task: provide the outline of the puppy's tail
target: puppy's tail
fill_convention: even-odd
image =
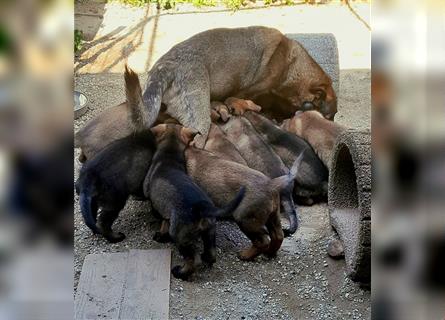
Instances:
[[[290,236],[296,232],[298,228],[298,221],[297,210],[294,203],[292,195],[294,183],[292,181],[288,188],[281,192],[280,197],[280,203],[282,208],[282,212],[288,217],[289,221],[289,228],[283,228],[283,232],[286,237]]]
[[[125,73],[124,75],[126,91],[126,97],[130,112],[130,120],[134,127],[134,131],[139,131],[151,127],[156,120],[161,108],[162,97],[164,92],[170,83],[167,78],[167,74],[160,74],[160,69],[155,67],[149,74],[144,93],[142,91],[138,76],[136,73],[127,66],[125,66]]]
[[[292,196],[294,185],[294,180],[298,173],[303,157],[305,150],[303,150],[294,162],[287,175],[276,178],[272,180],[272,188],[280,193],[281,203],[284,213],[288,216],[289,220],[289,228],[283,229],[285,236],[289,236],[295,233],[298,228],[298,219],[297,214],[293,200]]]
[[[131,69],[125,64],[125,70],[124,75],[127,105],[129,110],[129,120],[133,127],[133,131],[138,131],[143,129],[144,127],[143,111],[144,107],[142,101],[142,91],[138,75]]]
[[[246,189],[245,187],[241,187],[234,199],[230,202],[229,203],[229,204],[222,208],[210,207],[209,206],[203,210],[201,210],[201,217],[214,217],[218,219],[228,219],[232,217],[232,213],[236,210],[239,205],[244,198]]]
[[[97,206],[94,198],[91,191],[95,187],[89,186],[81,186],[79,182],[76,185],[76,191],[79,195],[79,200],[80,208],[85,224],[95,233],[100,233],[100,232],[96,225],[97,211]]]
[[[215,214],[217,218],[226,219],[232,217],[232,213],[236,210],[241,202],[244,198],[246,190],[244,186],[240,188],[240,189],[235,197],[228,205],[223,208],[218,209]]]
[[[293,184],[293,182],[298,173],[303,157],[305,150],[303,150],[294,162],[287,175],[285,175],[272,179],[271,185],[273,189],[278,191],[280,192],[286,189],[287,187],[288,189],[290,184]]]

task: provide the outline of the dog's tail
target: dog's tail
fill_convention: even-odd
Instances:
[[[236,210],[239,205],[244,198],[246,189],[245,187],[241,187],[234,199],[228,203],[225,207],[221,208],[217,208],[213,206],[209,206],[207,201],[207,205],[203,203],[199,204],[199,209],[201,213],[201,217],[213,218],[222,219],[228,219],[232,217],[232,213]]]
[[[168,74],[160,74],[160,69],[153,68],[154,72],[150,72],[147,79],[146,87],[143,94],[142,91],[138,75],[126,65],[124,77],[125,81],[127,103],[128,103],[130,111],[130,120],[134,127],[134,131],[142,130],[151,127],[156,120],[161,108],[162,97],[170,82],[167,78]]]
[[[271,185],[273,189],[280,192],[280,191],[284,190],[289,187],[289,186],[294,180],[298,173],[303,157],[305,150],[303,150],[294,162],[287,175],[285,175],[272,179]]]
[[[97,212],[97,208],[96,201],[93,195],[93,189],[95,188],[93,184],[87,183],[82,183],[78,180],[76,183],[76,193],[79,194],[79,200],[80,208],[85,224],[95,233],[100,233],[100,232],[96,225]]]
[[[304,149],[294,162],[287,175],[282,176],[272,180],[272,188],[280,193],[280,198],[283,211],[288,217],[289,221],[289,228],[283,229],[285,236],[289,236],[295,233],[298,228],[298,222],[297,211],[296,211],[292,196],[294,185],[294,180],[298,173],[299,168],[303,159]]]
[[[126,100],[129,111],[129,119],[130,123],[134,126],[134,131],[138,131],[144,129],[144,116],[143,112],[144,108],[142,101],[142,91],[138,75],[131,69],[125,64],[125,71],[124,75],[126,95]]]
[[[236,210],[241,202],[244,198],[246,190],[245,186],[241,187],[234,199],[227,205],[223,208],[219,208],[214,215],[218,218],[222,219],[226,219],[232,217],[232,213]]]
[[[296,232],[298,228],[298,221],[297,210],[294,203],[293,198],[293,189],[294,185],[293,180],[287,188],[280,193],[280,202],[283,214],[288,217],[289,221],[289,228],[283,228],[283,232],[286,237],[290,236]]]

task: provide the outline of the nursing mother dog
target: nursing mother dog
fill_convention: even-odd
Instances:
[[[289,39],[276,29],[255,26],[253,27],[229,29],[225,28],[209,30],[198,34],[178,44],[160,58],[148,73],[147,81],[142,96],[130,110],[135,110],[136,114],[130,117],[136,128],[150,127],[156,120],[161,109],[161,105],[165,105],[167,113],[185,126],[198,130],[201,134],[197,142],[197,146],[203,147],[211,122],[211,101],[223,101],[229,97],[254,100],[260,97],[270,96],[280,101],[280,106],[263,107],[263,111],[267,116],[280,120],[291,117],[297,110],[316,109],[326,117],[332,120],[337,110],[337,100],[329,77],[298,42]]]

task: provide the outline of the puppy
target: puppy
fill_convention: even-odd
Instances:
[[[298,158],[289,174],[272,180],[260,172],[237,163],[220,158],[208,151],[189,146],[186,150],[187,170],[196,183],[206,191],[217,206],[223,205],[234,196],[241,186],[245,186],[246,190],[245,197],[237,209],[232,213],[232,217],[240,228],[252,242],[251,247],[240,252],[240,260],[252,260],[260,254],[265,254],[271,257],[275,256],[281,245],[284,237],[280,220],[280,191],[286,188],[293,180],[302,158]]]
[[[233,143],[249,167],[259,171],[271,178],[276,178],[288,174],[289,171],[280,158],[269,145],[265,143],[252,126],[245,118],[237,116],[232,116],[228,122],[220,126],[229,141]],[[289,218],[289,228],[283,230],[286,236],[292,235],[298,229],[298,220],[292,194],[294,188],[294,184],[292,180],[287,187],[280,190],[280,196],[282,208],[282,212]]]
[[[106,109],[97,116],[91,120],[82,128],[76,133],[74,138],[75,144],[75,148],[81,148],[81,153],[78,160],[82,163],[92,158],[107,145],[114,141],[127,136],[139,130],[134,124],[136,122],[139,115],[138,107],[139,101],[142,97],[141,88],[138,75],[126,66],[124,75],[126,94],[126,102],[120,104]],[[161,110],[155,124],[157,123],[178,122],[164,112],[165,106]]]
[[[153,207],[160,213],[164,220],[169,220],[168,234],[174,241],[185,260],[184,266],[175,266],[172,270],[173,276],[186,280],[194,273],[197,254],[196,244],[201,236],[204,244],[204,251],[202,255],[202,260],[210,264],[214,263],[216,259],[215,242],[215,218],[228,216],[236,209],[244,197],[245,189],[240,187],[231,201],[225,202],[223,208],[217,208],[207,194],[186,174],[186,164],[184,154],[184,150],[197,133],[195,130],[172,124],[160,124],[152,129],[158,144],[158,148],[153,158],[152,164],[145,179],[144,186],[144,194],[150,197]],[[161,231],[166,232],[168,222],[165,222]]]
[[[237,149],[226,137],[223,131],[216,125],[212,123],[207,140],[205,144],[204,149],[212,152],[219,157],[223,159],[236,162],[246,166],[248,165]]]
[[[296,176],[294,192],[298,203],[310,205],[318,200],[325,199],[327,194],[328,176],[328,171],[314,151],[307,142],[293,134],[283,130],[267,118],[255,112],[247,111],[244,116],[254,127],[266,143],[270,145],[283,161],[287,167],[291,166],[299,154],[305,149],[304,156],[302,160],[301,169]]]
[[[293,118],[284,121],[280,127],[287,131],[293,133],[307,141],[313,148],[328,169],[330,170],[331,166],[331,155],[336,140],[339,135],[346,130],[346,127],[332,121],[327,120],[317,111],[308,111],[304,112],[298,111]]]
[[[111,228],[119,213],[124,207],[129,196],[144,197],[143,188],[144,179],[148,171],[156,147],[155,138],[149,129],[112,142],[84,165],[80,171],[79,178],[76,183],[76,191],[79,196],[80,208],[86,225],[95,233],[100,233],[109,241],[113,243],[121,241],[125,238],[125,234],[113,232]],[[96,225],[97,212],[100,207],[102,210]]]

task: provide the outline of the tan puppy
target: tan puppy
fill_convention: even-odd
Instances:
[[[120,104],[106,109],[97,116],[91,120],[82,128],[76,133],[74,138],[75,144],[75,148],[81,148],[81,153],[78,160],[82,163],[92,158],[107,145],[114,141],[128,136],[138,130],[134,125],[139,115],[139,111],[134,109],[139,105],[139,101],[142,97],[141,88],[138,75],[126,66],[124,75],[126,92],[126,102]],[[177,121],[161,110],[155,123],[177,123]]]
[[[226,137],[223,131],[215,124],[211,124],[211,128],[209,132],[208,137],[204,149],[212,152],[219,157],[223,159],[236,162],[241,164],[247,166],[245,159],[241,155],[237,149]]]
[[[332,121],[326,120],[318,111],[308,111],[302,112],[298,111],[293,118],[284,121],[281,126],[285,130],[293,133],[306,140],[313,148],[326,167],[330,170],[330,163],[333,147],[337,138],[346,128],[346,127]]]
[[[210,197],[217,206],[224,206],[235,196],[242,186],[246,187],[245,197],[232,215],[234,219],[240,228],[252,242],[252,247],[241,252],[240,258],[244,260],[251,260],[262,253],[273,257],[281,246],[284,237],[280,220],[280,190],[287,187],[288,183],[293,180],[293,176],[298,169],[299,164],[298,160],[291,174],[274,179],[269,178],[257,171],[240,164],[222,159],[208,151],[189,146],[185,152],[187,163],[187,172],[194,180]]]

